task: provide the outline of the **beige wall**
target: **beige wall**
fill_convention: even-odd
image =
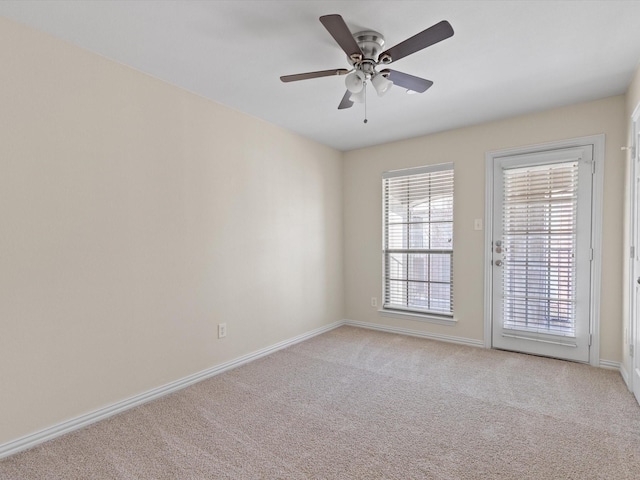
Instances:
[[[483,340],[484,284],[484,231],[474,231],[474,218],[484,218],[485,186],[485,152],[604,133],[606,145],[604,184],[604,202],[600,358],[617,362],[621,360],[622,271],[623,187],[624,157],[619,147],[626,142],[624,122],[624,95],[508,119],[346,153],[344,167],[344,199],[346,315],[348,319],[476,340]],[[370,297],[381,297],[382,264],[381,259],[381,175],[383,171],[444,162],[455,162],[454,231],[454,311],[457,326],[439,325],[410,320],[382,317],[370,304]]]
[[[103,58],[0,18],[0,331],[0,444],[336,321],[343,319],[342,228],[342,182],[341,153],[184,91]],[[217,341],[217,323],[227,322],[228,338]]]
[[[631,341],[629,333],[632,329],[630,324],[629,311],[629,291],[627,287],[628,283],[630,266],[626,255],[624,259],[622,280],[624,285],[623,292],[623,326],[624,330],[621,345],[623,367],[625,374],[630,375],[632,371],[632,359],[629,355],[629,350],[628,346]],[[631,116],[636,108],[640,103],[640,66],[636,71],[633,79],[628,89],[626,96],[625,123],[626,127],[625,134],[630,135],[632,127]],[[630,152],[628,151],[625,157],[625,174],[624,233],[624,252],[629,251],[629,231],[630,191]],[[630,137],[625,144],[626,146],[631,144]]]

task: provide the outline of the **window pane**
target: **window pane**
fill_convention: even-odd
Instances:
[[[409,297],[407,306],[412,307],[416,307],[422,309],[427,309],[429,305],[428,284],[422,282],[418,283],[414,282],[409,282]]]
[[[409,233],[409,249],[429,249],[429,223],[417,223],[415,224],[410,224],[408,229]]]
[[[430,309],[437,311],[448,312],[450,308],[451,287],[449,284],[431,283],[430,286]]]
[[[407,283],[404,281],[395,281],[391,280],[393,281],[389,281],[387,302],[393,305],[399,306],[406,305],[407,291]]]
[[[407,247],[407,230],[406,225],[400,224],[392,224],[388,226],[387,233],[387,240],[389,249],[402,249]]]
[[[430,202],[426,199],[417,204],[413,205],[410,210],[410,222],[420,222],[429,221],[429,212]]]
[[[388,255],[388,264],[387,266],[389,274],[388,277],[391,279],[402,279],[406,278],[407,254],[400,254],[394,253]]]
[[[433,249],[452,249],[453,230],[453,226],[452,222],[448,222],[444,223],[430,223],[430,235],[431,243],[430,247]]]
[[[451,255],[447,254],[429,254],[429,280],[436,282],[440,282],[449,283],[451,280]]]
[[[408,278],[411,280],[426,281],[428,278],[428,254],[410,254],[409,257],[409,265]]]
[[[503,214],[504,267],[502,271],[504,295],[503,310],[504,327],[514,329],[573,336],[575,332],[575,283],[577,276],[574,258],[577,234],[577,201],[578,167],[575,161],[541,166],[510,169],[504,171]]]
[[[432,200],[431,204],[430,217],[431,221],[446,221],[452,219],[453,201],[452,197],[440,197],[440,198]]]

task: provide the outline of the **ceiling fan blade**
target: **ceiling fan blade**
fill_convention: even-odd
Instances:
[[[450,37],[455,33],[449,22],[444,20],[421,32],[380,54],[379,59],[388,56],[392,59],[386,63],[398,60]]]
[[[319,17],[320,21],[347,55],[350,57],[355,54],[363,55],[363,53],[358,45],[349,29],[341,16],[337,14],[332,14]]]
[[[312,72],[291,75],[281,76],[280,78],[282,82],[289,82],[302,80],[322,77],[340,75],[344,75],[350,72],[346,69],[334,69],[332,70],[328,70]]]
[[[338,107],[338,109],[344,109],[352,107],[354,103],[351,99],[350,101],[351,91],[347,90],[340,103]]]
[[[380,72],[383,73],[388,73],[387,78],[394,83],[393,84],[421,94],[433,85],[432,81],[390,69],[386,69]]]

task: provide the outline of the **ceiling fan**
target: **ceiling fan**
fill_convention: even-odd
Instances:
[[[380,66],[384,66],[448,38],[452,36],[454,32],[448,21],[442,21],[413,36],[393,47],[383,51],[384,37],[376,31],[363,31],[352,34],[341,16],[337,14],[320,16],[320,21],[347,55],[348,60],[352,67],[351,69],[336,69],[281,76],[282,83],[336,75],[346,75],[345,82],[347,89],[337,109],[351,108],[354,102],[365,102],[366,85],[369,80],[380,97],[384,95],[394,83],[410,92],[422,93],[433,85],[432,81],[387,68],[376,70]]]

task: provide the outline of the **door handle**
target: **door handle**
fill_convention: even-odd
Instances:
[[[495,265],[499,267],[502,266],[503,263],[502,260],[496,260],[495,263]],[[639,284],[640,282],[640,277],[638,280]]]

